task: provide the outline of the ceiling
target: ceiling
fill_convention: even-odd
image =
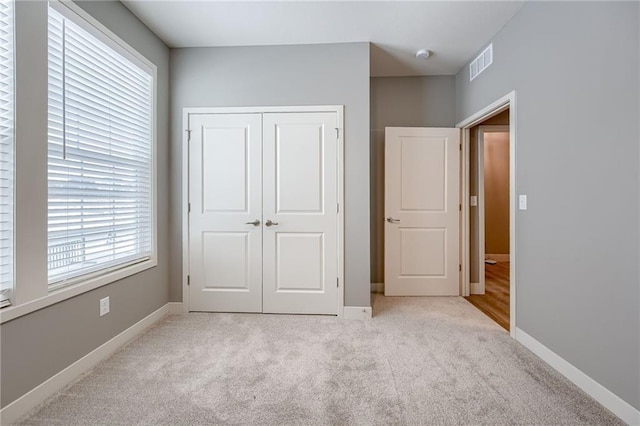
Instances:
[[[371,42],[371,76],[454,75],[485,44],[496,34],[523,5],[524,1],[358,1],[247,1],[126,0],[122,2],[170,47],[247,46],[365,42]],[[429,49],[433,54],[426,61],[415,58],[417,49]]]

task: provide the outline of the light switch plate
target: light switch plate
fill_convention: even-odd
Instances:
[[[105,298],[100,299],[100,317],[104,316],[110,312],[110,302],[109,297],[105,297]]]
[[[478,197],[476,196],[470,196],[470,206],[477,206],[477,201]]]
[[[527,210],[527,195],[519,195],[519,210]]]

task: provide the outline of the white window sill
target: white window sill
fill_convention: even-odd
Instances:
[[[74,284],[50,291],[48,295],[19,305],[11,305],[0,310],[0,324],[7,322],[28,314],[87,292],[157,266],[157,261],[154,257],[153,258],[128,266],[97,276],[86,279]]]

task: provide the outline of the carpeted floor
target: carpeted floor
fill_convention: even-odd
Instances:
[[[347,321],[331,317],[237,314],[194,314],[168,317],[107,359],[77,381],[55,395],[21,421],[21,425],[127,425],[131,424],[160,425],[233,424],[280,425],[333,424],[387,425],[514,424],[543,425],[576,424],[611,425],[623,423],[515,341],[501,328],[462,298],[390,298],[375,294],[373,320]]]

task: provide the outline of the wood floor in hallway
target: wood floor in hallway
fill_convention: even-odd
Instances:
[[[466,298],[468,301],[508,331],[509,331],[510,313],[510,291],[509,282],[510,262],[499,262],[493,265],[489,264],[485,264],[485,295],[471,295]]]

